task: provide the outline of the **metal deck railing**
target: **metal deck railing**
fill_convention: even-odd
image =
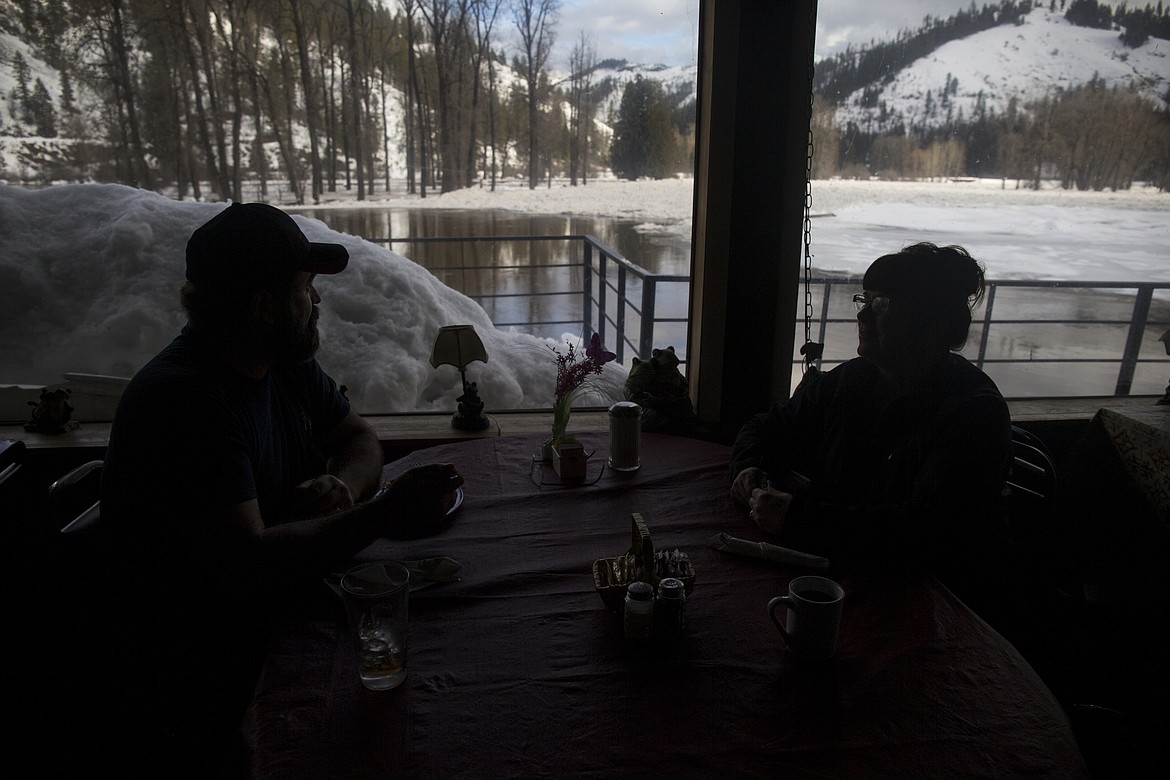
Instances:
[[[497,327],[514,327],[532,332],[542,326],[562,326],[587,338],[595,332],[618,354],[618,361],[625,364],[628,353],[647,359],[656,345],[680,343],[679,355],[686,361],[686,304],[689,300],[689,275],[653,273],[639,266],[592,235],[366,238],[376,244],[460,245],[459,258],[435,262],[419,257],[412,258],[452,287],[494,311],[493,321]],[[1170,290],[1170,282],[989,280],[984,301],[973,317],[972,338],[978,338],[977,353],[968,355],[979,368],[999,364],[1118,364],[1114,395],[1129,396],[1138,364],[1158,362],[1159,357],[1142,357],[1147,331],[1170,327],[1170,301],[1154,297],[1157,291]],[[1083,328],[1126,328],[1124,346],[1118,351],[1104,336],[1091,346],[1046,343],[1030,350],[993,348],[994,333],[1028,332],[1051,326]],[[820,303],[814,340],[825,344],[831,326],[855,323],[851,296],[861,289],[862,277],[818,276],[808,281],[819,290]],[[548,253],[540,263],[494,262],[475,255],[469,263],[463,249],[465,245],[519,242],[550,245]],[[554,318],[508,318],[516,312],[499,302],[537,297],[561,298],[570,302],[556,307]],[[511,277],[518,273],[551,273],[559,276],[560,288],[535,291],[532,284],[514,285]],[[1076,306],[1068,299],[1053,307],[1044,302],[1058,291],[1098,297],[1091,305]],[[999,299],[1008,291],[1030,288],[1044,293],[1004,304]],[[1030,310],[1061,309],[1076,308],[1075,316],[1022,316]],[[681,316],[661,316],[665,289],[667,306],[682,307]],[[682,325],[682,337],[663,340],[666,327]],[[831,365],[842,360],[823,359],[817,365]],[[554,241],[566,244],[563,250],[551,248]],[[794,367],[802,362],[800,355],[794,355]],[[1007,308],[1008,317],[995,316]]]
[[[619,363],[626,363],[627,351],[638,357],[650,357],[660,325],[686,324],[687,316],[663,316],[659,314],[663,289],[669,285],[683,285],[684,301],[690,280],[687,275],[653,273],[637,265],[592,235],[565,235],[560,236],[421,237],[417,238],[366,238],[370,242],[388,245],[406,243],[424,246],[438,244],[473,244],[513,242],[565,242],[571,248],[556,262],[545,262],[528,267],[532,273],[566,270],[565,288],[551,291],[500,291],[503,286],[489,282],[486,289],[469,289],[467,284],[448,284],[483,305],[506,299],[517,299],[541,296],[575,298],[577,304],[561,309],[574,312],[572,319],[540,319],[512,320],[493,317],[495,326],[530,329],[534,326],[566,326],[588,339],[596,331],[606,345],[612,345]],[[515,263],[480,262],[468,263],[462,259],[457,263],[432,264],[425,260],[420,263],[438,277],[497,272],[512,274],[518,267]],[[579,282],[574,277],[573,270],[579,273]]]
[[[1118,364],[1118,372],[1113,395],[1129,396],[1137,366],[1142,363],[1166,362],[1156,357],[1142,357],[1141,352],[1147,331],[1170,327],[1170,316],[1150,318],[1157,290],[1170,290],[1170,282],[1045,281],[1037,280],[987,280],[984,300],[973,316],[973,331],[978,333],[978,349],[971,359],[980,368],[994,364]],[[1033,354],[999,356],[991,355],[992,333],[1016,326],[1025,331],[1050,326],[1074,326],[1080,328],[1125,327],[1126,331],[1124,346],[1120,354],[1101,344],[1085,351],[1099,353],[1088,358],[1054,354],[1037,356]],[[996,317],[997,294],[1001,291],[1028,288],[1047,291],[1063,290],[1081,294],[1115,292],[1116,296],[1109,302],[1097,302],[1080,310],[1077,317]],[[821,288],[820,315],[816,341],[824,343],[831,323],[855,323],[855,313],[851,311],[849,317],[833,316],[833,288],[846,288],[845,301],[851,306],[850,298],[861,289],[862,277],[822,277],[810,278],[810,284]],[[1014,309],[1045,309],[1041,296],[1029,304],[1013,303]],[[1107,308],[1119,314],[1103,317],[1088,310]],[[1054,353],[1060,345],[1046,345],[1048,352]],[[1159,309],[1170,312],[1170,304],[1163,304]]]

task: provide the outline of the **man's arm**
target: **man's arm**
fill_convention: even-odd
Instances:
[[[355,554],[379,537],[439,523],[453,504],[456,489],[463,481],[452,464],[433,464],[412,469],[398,478],[388,490],[367,502],[294,521],[265,527],[257,500],[249,500],[189,519],[187,541],[196,553],[215,565],[221,575],[250,579],[266,588],[274,588],[299,577],[323,574],[332,567],[342,565]]]
[[[293,489],[292,508],[296,516],[310,516],[339,509],[346,509],[372,496],[380,484],[382,461],[382,450],[375,431],[351,408],[346,416],[322,436],[318,442],[326,458],[326,474],[298,485]]]

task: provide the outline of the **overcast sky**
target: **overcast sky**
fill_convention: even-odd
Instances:
[[[617,58],[645,64],[687,65],[696,63],[699,0],[562,0],[553,67],[567,68],[569,53],[582,30],[591,35],[599,58]],[[926,15],[947,16],[970,5],[972,0],[820,0],[817,27],[817,49],[820,56],[836,53],[848,43],[860,44],[891,37],[900,29],[918,27]],[[990,0],[977,0],[978,7]]]

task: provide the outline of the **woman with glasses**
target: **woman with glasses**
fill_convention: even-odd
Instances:
[[[962,248],[920,243],[875,260],[864,274],[864,291],[853,298],[858,308],[858,357],[803,382],[791,399],[750,420],[737,435],[730,466],[733,498],[748,509],[759,526],[791,547],[828,556],[836,569],[855,567],[929,571],[975,602],[992,569],[1008,561],[1001,495],[1010,459],[1011,424],[1007,407],[993,380],[957,353],[967,339],[972,310],[984,293],[983,267]]]

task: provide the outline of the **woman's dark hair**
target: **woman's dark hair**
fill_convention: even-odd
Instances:
[[[982,300],[985,290],[984,267],[961,246],[939,247],[927,241],[907,246],[900,252],[879,257],[866,271],[863,284],[866,290],[880,291],[889,295],[893,306],[902,309],[900,303],[904,304],[906,313],[919,327],[939,329],[948,349],[959,350],[966,341],[970,327],[972,310]]]

